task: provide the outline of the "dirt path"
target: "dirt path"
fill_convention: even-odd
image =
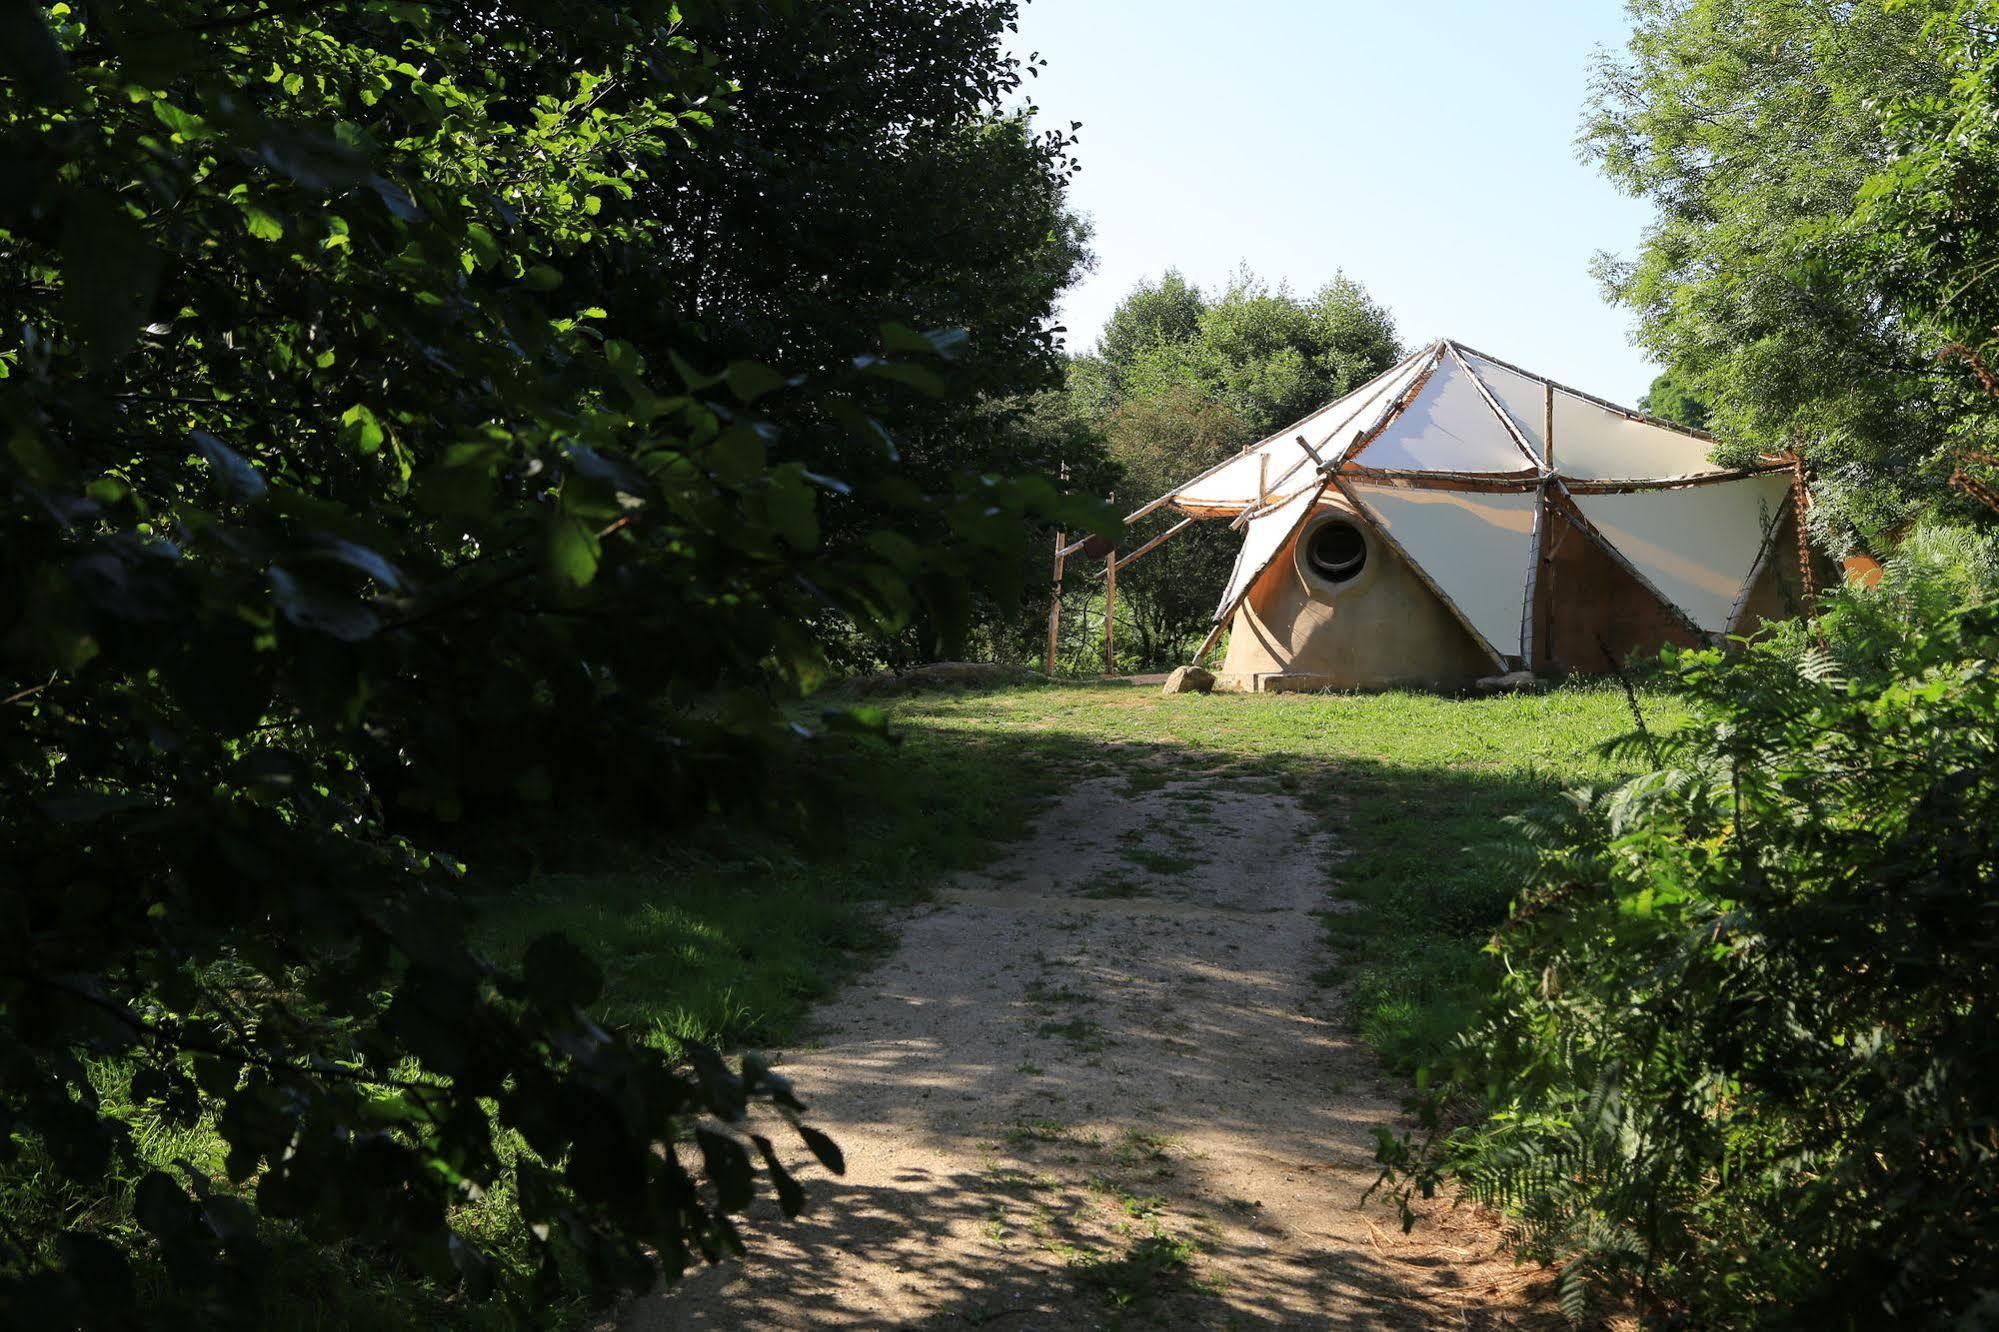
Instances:
[[[749,1219],[750,1260],[691,1274],[676,1291],[636,1301],[620,1318],[624,1329],[1002,1326],[1008,1330],[1125,1327],[1515,1327],[1523,1273],[1495,1255],[1492,1232],[1469,1214],[1442,1209],[1406,1238],[1386,1205],[1357,1203],[1372,1178],[1372,1129],[1397,1122],[1397,1090],[1336,1022],[1337,993],[1315,986],[1334,847],[1297,802],[1207,776],[1130,791],[1119,777],[1084,781],[1000,864],[956,880],[902,926],[897,953],[828,1006],[815,1045],[782,1063],[849,1162],[844,1179],[804,1170],[816,1206],[795,1223],[761,1210]]]

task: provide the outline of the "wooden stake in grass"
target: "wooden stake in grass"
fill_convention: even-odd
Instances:
[[[1062,589],[1065,567],[1065,532],[1059,527],[1055,530],[1051,598],[1051,603],[1048,620],[1046,650],[1044,660],[1044,673],[1051,676],[1055,674],[1059,643]],[[1063,464],[1060,471],[1061,481],[1067,482],[1067,465]]]
[[[1112,550],[1106,555],[1105,608],[1104,637],[1105,671],[1106,676],[1115,675],[1114,640],[1114,614],[1116,590],[1116,572],[1117,562],[1116,551]]]

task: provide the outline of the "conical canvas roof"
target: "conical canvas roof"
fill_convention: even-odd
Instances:
[[[1532,475],[1540,470],[1540,460],[1522,448],[1504,419],[1493,410],[1490,394],[1463,361],[1446,350],[1439,357],[1419,390],[1372,439],[1350,453],[1345,461],[1372,470],[1503,476]]]
[[[1772,537],[1771,513],[1780,511],[1793,482],[1788,469],[1730,470],[1710,460],[1711,438],[1612,404],[1445,339],[1440,339],[1310,416],[1197,477],[1138,512],[1168,505],[1197,516],[1255,513],[1216,618],[1222,624],[1295,533],[1327,483],[1338,485],[1482,645],[1501,658],[1530,658],[1529,609],[1544,530],[1543,507],[1556,497],[1576,505],[1593,536],[1688,624],[1717,635],[1730,629]]]

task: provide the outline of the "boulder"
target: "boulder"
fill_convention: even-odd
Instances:
[[[1199,692],[1204,694],[1211,691],[1216,680],[1213,673],[1198,666],[1187,665],[1176,668],[1166,677],[1162,687],[1162,694],[1171,695]]]
[[[1540,682],[1532,671],[1520,670],[1476,680],[1475,687],[1482,692],[1517,692],[1538,689]]]

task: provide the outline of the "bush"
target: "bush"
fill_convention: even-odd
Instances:
[[[1797,633],[1738,652],[1679,653],[1671,666],[1694,714],[1686,727],[1618,742],[1649,757],[1651,771],[1606,794],[1577,793],[1567,816],[1525,828],[1541,850],[1529,885],[1491,947],[1505,970],[1499,991],[1424,1106],[1432,1124],[1476,1106],[1473,1121],[1428,1143],[1384,1140],[1384,1158],[1404,1189],[1430,1190],[1449,1177],[1472,1196],[1509,1210],[1524,1254],[1561,1265],[1564,1307],[1580,1317],[1592,1288],[1707,1325],[1880,1326],[1978,1320],[1999,1311],[1999,873],[1999,608],[1992,605],[1990,543],[1940,530],[1915,538],[1877,589],[1832,592],[1820,642]]]
[[[479,821],[561,831],[839,803],[826,786],[767,781],[794,735],[782,702],[824,674],[826,640],[960,625],[983,569],[1017,553],[1032,514],[1087,524],[1046,482],[965,470],[951,454],[908,467],[875,412],[941,391],[936,362],[963,339],[871,325],[871,351],[779,373],[660,315],[660,293],[725,307],[730,295],[676,283],[689,237],[646,204],[744,145],[727,78],[667,4],[526,0],[505,4],[163,0],[147,5],[10,5],[0,19],[0,284],[9,294],[0,344],[0,1166],[0,1325],[256,1322],[298,1292],[273,1278],[272,1246],[317,1244],[455,1298],[499,1293],[520,1310],[637,1287],[740,1245],[730,1220],[761,1183],[790,1211],[803,1199],[748,1113],[780,1127],[801,1108],[779,1078],[696,1049],[688,1060],[591,1016],[603,978],[577,947],[549,934],[501,967],[471,946],[457,885]],[[1011,5],[933,5],[963,21],[943,26],[912,0],[842,27],[908,88],[950,84],[950,109],[1019,83],[1000,45]],[[786,6],[769,24],[803,41],[850,6]],[[464,1227],[464,1204],[504,1198],[515,1226],[497,1238]],[[1060,195],[1047,145],[1028,154]],[[737,37],[758,5],[728,6]]]

